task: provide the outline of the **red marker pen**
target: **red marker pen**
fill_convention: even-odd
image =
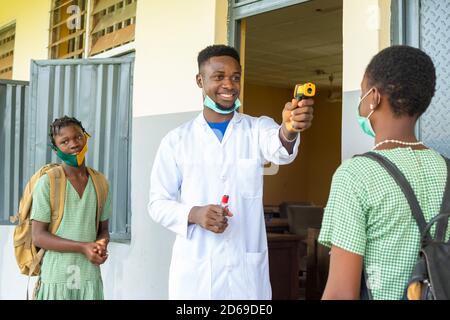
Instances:
[[[222,208],[224,208],[227,212],[228,210],[228,206],[229,196],[227,195],[223,195],[221,200],[221,204],[220,204]],[[223,214],[226,215],[226,214],[227,213]]]
[[[229,196],[227,195],[223,195],[221,202],[221,204],[222,208],[223,208],[227,209],[228,207]]]

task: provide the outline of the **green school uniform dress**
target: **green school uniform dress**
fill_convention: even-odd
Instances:
[[[102,300],[104,296],[100,267],[93,265],[82,253],[63,253],[49,250],[45,253],[42,262],[40,279],[41,283],[36,294],[36,300]],[[70,240],[84,242],[94,242],[97,236],[96,225],[97,195],[90,176],[82,198],[67,179],[64,213],[61,223],[56,233],[59,237]],[[51,214],[49,198],[50,194],[49,179],[45,174],[38,180],[33,193],[33,201],[30,219],[50,224]],[[100,221],[108,220],[110,215],[110,192],[109,192]]]
[[[361,156],[345,161],[334,174],[329,198],[324,214],[319,242],[328,247],[333,245],[364,257],[364,262],[370,288],[374,299],[401,299],[416,262],[420,248],[420,233],[403,192],[386,170],[373,160]],[[413,189],[427,221],[439,214],[447,177],[447,169],[444,159],[434,150],[414,150],[410,147],[376,151],[390,160],[403,172]],[[431,231],[434,236],[434,226]]]

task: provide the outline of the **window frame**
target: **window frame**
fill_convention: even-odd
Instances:
[[[79,58],[83,59],[92,58],[104,58],[118,56],[135,50],[135,28],[133,34],[133,40],[124,43],[114,47],[92,54],[94,33],[94,29],[92,28],[95,15],[104,10],[110,9],[112,6],[107,7],[99,12],[95,12],[95,5],[97,0],[69,0],[65,1],[63,5],[59,6],[63,8],[70,6],[72,1],[85,1],[85,10],[81,11],[82,19],[81,25],[83,26],[80,30],[80,36],[83,36],[83,46],[80,53],[73,56],[64,56],[60,57],[53,55],[52,50],[53,45],[62,39],[54,42],[52,38],[53,36],[52,31],[55,27],[53,24],[53,12],[55,9],[55,4],[57,0],[52,0],[50,15],[48,55],[48,59],[65,59],[69,58],[74,59]],[[117,24],[121,24],[123,26],[124,22],[130,20],[130,22],[126,27],[132,25],[136,26],[137,6],[138,0],[116,0],[114,4],[115,10],[122,10],[115,7],[120,3],[124,3],[130,1],[126,6],[135,6],[134,16],[126,20],[113,24],[114,31],[107,34],[112,34],[117,31],[125,29],[125,27],[115,30]],[[68,16],[64,23],[67,23],[72,16]],[[63,24],[62,20],[57,24]],[[101,29],[97,31],[105,31]]]
[[[12,35],[14,39],[10,41],[13,42],[12,47],[12,51],[8,51],[4,53],[6,56],[2,58],[0,56],[0,62],[9,58],[7,57],[12,57],[8,59],[11,59],[10,65],[7,65],[9,70],[2,73],[0,73],[0,80],[13,80],[14,60],[15,47],[16,29],[16,21],[12,21],[12,22],[6,24],[1,27],[0,28],[0,34],[6,33],[10,31],[10,30],[14,30]],[[11,76],[6,77],[2,77],[2,74],[8,74]],[[2,70],[0,65],[0,71]],[[1,46],[0,44],[0,48],[1,50]]]

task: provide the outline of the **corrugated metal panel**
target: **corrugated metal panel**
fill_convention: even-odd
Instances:
[[[430,105],[425,113],[420,117],[416,127],[416,135],[428,146],[434,149],[444,155],[450,158],[450,145],[448,142],[450,138],[450,117],[448,113],[448,102],[450,98],[450,94],[448,89],[450,82],[450,65],[449,60],[450,44],[450,38],[448,30],[450,29],[449,17],[450,11],[450,3],[444,3],[439,0],[396,0],[392,2],[392,38],[393,44],[404,44],[420,48],[426,52],[432,59],[435,65],[437,78],[435,95]]]
[[[112,200],[113,215],[110,221],[110,229],[115,239],[128,239],[130,235],[130,175],[129,155],[130,147],[131,110],[133,58],[125,57],[110,59],[61,60],[32,61],[31,71],[30,102],[30,109],[33,115],[30,126],[35,129],[32,138],[35,143],[30,146],[30,156],[27,171],[28,177],[40,167],[46,163],[59,161],[48,146],[49,141],[48,137],[49,127],[54,119],[66,115],[75,117],[81,121],[86,129],[92,136],[89,142],[89,149],[86,159],[86,164],[104,173],[108,177],[113,195]]]
[[[9,81],[0,80],[0,122],[1,126],[0,137],[0,224],[9,224],[9,217],[17,212],[20,195],[24,186],[24,172],[26,152],[27,148],[26,141],[27,129],[25,112],[27,104],[28,94],[28,82]]]
[[[449,92],[450,83],[450,2],[435,0],[421,0],[420,7],[420,39],[421,49],[430,55],[435,65],[436,71],[436,92],[431,104],[420,120],[420,138],[428,146],[436,150],[446,156],[450,158],[450,118],[449,111],[450,91]]]

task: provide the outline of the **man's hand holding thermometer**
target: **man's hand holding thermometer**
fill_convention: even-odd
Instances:
[[[286,140],[291,140],[296,137],[298,132],[302,132],[310,127],[313,117],[313,107],[314,102],[311,98],[315,96],[316,88],[313,83],[306,83],[302,85],[296,85],[294,92],[294,99],[286,104],[282,113],[283,124],[282,125],[283,134]]]

